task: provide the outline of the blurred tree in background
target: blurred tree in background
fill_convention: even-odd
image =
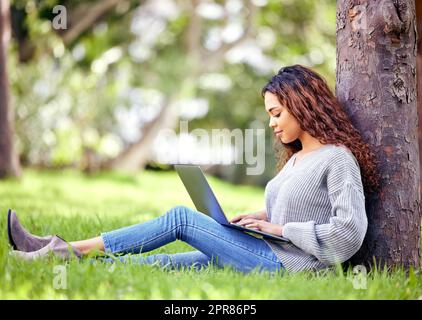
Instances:
[[[324,75],[333,89],[335,81],[335,38],[336,4],[334,0],[310,1],[277,0],[227,1],[145,0],[62,1],[54,0],[27,1],[17,0],[11,2],[12,39],[8,55],[8,67],[11,90],[11,104],[15,114],[16,147],[22,163],[27,166],[54,167],[72,166],[89,172],[104,168],[136,170],[149,166],[168,167],[156,153],[174,149],[174,141],[156,143],[156,137],[164,129],[179,130],[179,120],[189,120],[189,131],[200,128],[210,131],[214,128],[229,129],[268,128],[268,119],[260,93],[267,80],[283,66],[299,63],[309,66]],[[245,165],[221,165],[209,166],[209,170],[234,182],[263,184],[275,174],[271,130],[266,130],[266,167],[262,176],[245,176]],[[52,9],[57,5],[63,5],[67,11],[67,30],[54,30],[51,22],[56,15]]]
[[[6,58],[8,50],[8,46],[10,38],[10,6],[8,0],[0,0],[0,178],[15,177],[20,175],[20,166],[17,155],[14,151],[13,136],[13,113],[10,107],[10,97],[8,76]]]

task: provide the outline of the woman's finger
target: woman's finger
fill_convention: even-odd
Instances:
[[[243,219],[246,215],[244,214],[240,215],[238,215],[231,219],[230,222],[236,222]]]
[[[259,225],[255,222],[254,222],[247,224],[246,227],[249,228],[257,228],[258,226]]]
[[[241,218],[242,217],[237,217],[239,216],[233,218],[228,222],[236,222],[240,220]]]
[[[245,219],[240,220],[238,224],[242,225],[244,226],[248,224],[253,223],[253,219],[247,218],[243,218]]]

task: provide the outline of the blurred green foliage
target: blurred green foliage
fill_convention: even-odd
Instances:
[[[67,8],[70,28],[79,21],[76,13],[89,11],[101,1],[16,0],[11,3],[14,35],[9,54],[9,71],[17,137],[17,148],[23,163],[29,165],[81,167],[88,149],[104,159],[116,156],[123,148],[136,140],[148,119],[159,112],[160,105],[176,96],[179,99],[205,99],[208,107],[207,113],[190,119],[189,129],[202,128],[239,128],[243,130],[259,123],[267,129],[268,119],[260,92],[265,83],[280,67],[298,63],[312,67],[323,75],[334,90],[335,79],[335,0],[313,1],[309,0],[253,1],[253,19],[249,21],[245,1],[225,1],[205,2],[214,5],[205,9],[208,13],[221,8],[227,14],[214,19],[189,7],[190,1],[123,1],[68,44],[63,41],[63,32],[52,29],[53,7],[59,3]],[[244,33],[247,28],[249,33],[246,43],[254,44],[241,50],[247,53],[242,57],[233,50],[218,58],[219,47],[231,44],[222,40]],[[269,168],[273,168],[271,132],[267,130],[266,137]],[[33,54],[24,62],[19,60],[25,43],[33,49]],[[188,37],[200,30],[198,47],[193,49]],[[198,31],[191,27],[201,16]],[[266,172],[270,177],[274,172]]]

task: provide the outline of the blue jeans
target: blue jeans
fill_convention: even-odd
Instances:
[[[133,255],[119,257],[120,261],[126,262],[128,258],[140,264],[155,264],[171,268],[190,267],[197,269],[208,266],[211,262],[219,267],[230,266],[241,272],[248,272],[253,270],[277,272],[284,270],[283,266],[271,249],[263,240],[246,234],[241,231],[221,225],[213,219],[199,212],[184,206],[176,206],[171,209],[161,216],[152,220],[101,234],[103,240],[106,254],[136,254],[153,250],[176,240],[181,240],[194,247],[197,251],[173,254],[156,254],[145,257]]]

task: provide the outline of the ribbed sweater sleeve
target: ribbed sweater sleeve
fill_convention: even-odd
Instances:
[[[315,256],[318,260],[327,265],[344,262],[354,255],[360,248],[364,239],[367,229],[368,223],[365,208],[365,202],[359,166],[352,154],[343,149],[338,152],[331,158],[327,168],[327,183],[326,183],[328,194],[332,208],[329,223],[321,224],[316,224],[315,221],[297,222],[289,222],[284,225],[282,235],[292,241],[292,243],[304,251]]]

